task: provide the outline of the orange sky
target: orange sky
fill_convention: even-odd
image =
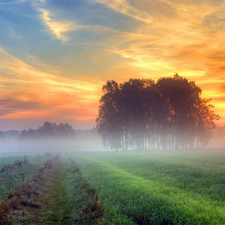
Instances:
[[[44,121],[57,122],[68,122],[75,128],[94,128],[102,86],[110,78],[122,83],[130,78],[150,78],[154,80],[166,76],[171,76],[175,73],[194,81],[203,91],[203,97],[212,98],[215,112],[221,115],[218,125],[225,125],[225,47],[224,43],[225,35],[225,1],[219,0],[196,1],[160,0],[151,1],[147,0],[136,1],[132,0],[84,0],[68,1],[56,0],[52,1],[44,0],[16,0],[0,1],[0,27],[1,31],[0,48],[0,130],[35,128],[41,126]]]

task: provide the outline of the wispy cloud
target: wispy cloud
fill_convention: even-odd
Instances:
[[[53,15],[55,14],[51,12],[52,11],[46,9],[38,8],[38,10],[41,14],[40,16],[41,20],[51,34],[52,34],[58,39],[62,40],[64,42],[69,40],[67,39],[69,39],[67,34],[74,31],[83,30],[90,31],[95,33],[99,35],[111,35],[113,36],[118,34],[136,36],[140,36],[140,35],[141,34],[137,34],[130,32],[126,32],[110,28],[105,26],[106,27],[99,25],[84,25],[80,24],[73,20],[73,21],[66,20],[60,19],[55,19]],[[141,35],[142,36],[144,36],[145,35]]]
[[[1,2],[0,1],[0,5],[4,5],[13,4],[17,4],[26,2],[28,0],[15,0],[15,1]]]
[[[10,118],[30,118],[34,117],[46,119],[47,118],[59,118],[59,114],[64,113],[66,118],[77,120],[81,119],[86,120],[90,119],[94,120],[97,114],[97,108],[96,104],[98,103],[99,93],[101,90],[101,84],[78,80],[61,77],[57,74],[53,74],[42,71],[31,66],[6,52],[4,49],[0,48],[0,80],[2,93],[1,98],[1,118],[7,119]]]
[[[161,0],[172,7],[175,11],[175,17],[165,17],[158,20],[154,18],[154,23],[144,23],[133,28],[134,32],[126,33],[118,32],[116,36],[111,33],[106,41],[105,47],[107,46],[106,54],[114,54],[120,56],[123,61],[114,62],[114,69],[118,66],[121,75],[125,68],[133,68],[138,77],[148,77],[156,79],[162,76],[170,76],[177,72],[181,75],[195,81],[203,90],[203,97],[213,98],[213,103],[217,112],[223,116],[225,105],[220,99],[225,99],[225,95],[220,88],[225,83],[224,79],[219,79],[225,76],[225,59],[224,34],[225,22],[224,24],[223,6],[217,4],[213,5],[203,1],[199,5],[193,4],[189,4],[185,1],[179,1]],[[114,10],[128,15],[130,4],[128,1],[110,1],[95,0],[98,2]],[[127,78],[126,74],[123,74],[124,79]],[[133,12],[132,15],[139,15]],[[118,73],[118,69],[114,70]]]
[[[66,33],[68,33],[77,29],[77,24],[75,24],[75,22],[63,20],[58,20],[51,18],[53,17],[52,13],[48,10],[44,9],[39,9],[39,10],[41,13],[41,19],[44,24],[47,28],[50,33],[54,35],[57,39],[64,41],[68,41],[68,36],[67,38]]]
[[[27,30],[18,24],[16,19],[8,21],[9,26],[4,30],[10,38],[2,44],[11,54],[0,48],[0,87],[3,92],[2,98],[5,106],[4,113],[5,117],[12,118],[34,114],[41,118],[42,114],[30,108],[34,107],[39,108],[45,115],[60,116],[64,114],[68,117],[85,118],[93,119],[97,112],[98,101],[101,94],[101,85],[108,79],[114,79],[121,83],[130,78],[151,78],[155,80],[163,76],[170,76],[177,72],[181,75],[195,81],[202,88],[204,97],[212,97],[216,111],[225,117],[224,112],[225,106],[222,101],[225,97],[224,90],[221,89],[225,82],[225,53],[224,38],[225,32],[224,1],[218,0],[178,1],[170,0],[142,1],[127,0],[51,1],[43,0],[33,0],[25,2],[33,5],[35,12],[39,15],[32,14],[32,20],[26,23],[28,28],[37,19],[39,23],[35,23],[35,32],[41,34],[34,48],[32,40],[34,32],[27,33]],[[10,12],[18,19],[18,10],[27,10],[22,5],[16,10],[10,5]],[[8,0],[7,4],[18,4],[26,1],[18,0]],[[19,45],[16,45],[19,32],[23,35]],[[45,38],[46,34],[62,42],[54,41]],[[46,33],[42,33],[44,25]],[[11,49],[15,46],[23,46],[17,48]],[[81,77],[78,79],[71,79],[75,77]],[[13,56],[13,51],[18,57]],[[42,27],[39,31],[41,21]],[[95,83],[101,79],[103,81]],[[4,43],[9,42],[8,46]],[[45,47],[49,44],[49,48]],[[22,49],[22,53],[18,52]]]
[[[11,40],[18,40],[18,41],[22,39],[24,37],[13,29],[14,28],[9,27],[8,30],[9,36]]]
[[[129,3],[129,1],[125,0],[113,0],[115,1],[107,0],[95,0],[96,2],[104,5],[120,13],[130,17],[139,21],[141,21],[147,23],[151,23],[153,20],[152,16],[146,12],[142,12],[138,10]]]

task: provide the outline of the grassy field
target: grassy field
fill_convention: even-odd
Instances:
[[[42,156],[42,157],[38,154],[17,154],[13,153],[15,154],[5,154],[1,155],[0,160],[0,200],[4,198],[13,188],[25,182],[34,174],[36,170],[46,162],[47,158]]]
[[[53,154],[38,155],[32,154],[28,156],[22,155],[0,158],[0,178],[1,182],[0,193],[0,225],[27,224],[77,224],[82,225],[94,224],[98,225],[109,224],[127,225],[132,224],[150,224],[154,225],[169,224],[188,224],[192,225],[225,224],[225,152],[165,152],[161,151],[155,152],[131,151],[129,152],[79,152],[59,155]]]
[[[97,192],[105,210],[104,218],[106,223],[119,224],[200,224],[204,225],[209,224],[225,224],[225,152],[191,152],[160,152],[118,152],[78,153],[73,156],[84,177]]]
[[[67,155],[63,157],[57,154],[37,156],[33,155],[22,160],[21,159],[21,155],[10,160],[10,164],[4,164],[0,176],[1,186],[6,188],[0,188],[0,194],[2,198],[0,201],[0,225],[11,225],[18,224],[22,225],[27,224],[67,224],[98,224],[97,220],[103,216],[103,210],[99,202],[98,197],[95,191],[83,177],[79,169],[73,160]],[[21,173],[26,175],[21,181]],[[10,185],[6,185],[6,183],[10,183]]]

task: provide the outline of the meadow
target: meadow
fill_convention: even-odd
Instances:
[[[14,156],[0,157],[0,225],[31,224],[94,224],[97,219],[102,216],[102,210],[95,191],[83,178],[79,169],[73,160],[67,155],[61,155],[53,153],[49,153],[45,154],[28,154],[30,155],[16,154]]]
[[[35,154],[28,154],[8,153],[4,153],[0,155],[0,200],[4,198],[13,188],[27,181],[34,173],[37,169],[38,168],[46,162],[46,158],[42,157],[39,156],[41,155]]]
[[[145,151],[109,152],[73,152],[62,154],[50,154],[38,155],[33,154],[26,156],[21,154],[6,158],[0,157],[1,185],[7,187],[3,182],[11,181],[11,185],[6,189],[0,188],[0,224],[103,224],[119,224],[123,225],[136,224],[188,224],[192,225],[225,224],[225,152],[219,151]]]
[[[204,225],[209,224],[225,224],[225,152],[190,152],[186,151],[176,152],[165,152],[160,151],[156,152],[110,152],[88,153],[78,153],[73,156],[83,175],[88,182],[96,191],[105,211],[103,222],[115,224],[200,224]]]

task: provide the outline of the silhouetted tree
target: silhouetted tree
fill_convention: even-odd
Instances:
[[[197,147],[198,149],[201,142],[204,145],[206,145],[211,137],[213,132],[216,128],[214,121],[219,119],[219,115],[215,114],[215,113],[213,110],[214,105],[210,104],[211,99],[200,99],[200,101],[198,105],[198,107],[196,107],[196,114],[195,112],[196,118],[196,128],[195,126],[197,142]]]
[[[167,111],[167,121],[164,121],[164,130],[170,131],[166,133],[167,137],[165,138],[167,143],[169,141],[171,148],[175,148],[177,149],[181,147],[186,147],[193,142],[193,130],[196,124],[196,118],[197,108],[199,107],[201,100],[200,95],[202,90],[192,82],[189,81],[185,78],[181,77],[177,74],[175,74],[174,77],[164,78],[159,79],[157,83],[157,87],[162,96],[165,101],[165,108]]]
[[[175,74],[174,77],[160,78],[156,83],[150,79],[132,79],[119,85],[114,81],[108,81],[103,87],[103,95],[100,100],[99,113],[96,120],[98,133],[102,136],[104,145],[116,150],[120,148],[125,150],[129,147],[136,149],[153,149],[160,148],[167,149],[192,148],[194,145],[205,144],[211,135],[212,131],[216,126],[214,122],[219,118],[212,109],[213,105],[209,104],[210,100],[201,99],[201,90],[195,83]]]
[[[121,147],[121,133],[122,131],[120,114],[119,109],[120,111],[120,90],[118,85],[115,81],[111,80],[112,81],[107,81],[106,85],[103,86],[102,90],[104,94],[100,100],[99,115],[99,116],[96,121],[97,123],[97,128],[103,139],[103,144],[107,147],[111,146],[110,147],[117,150]]]

